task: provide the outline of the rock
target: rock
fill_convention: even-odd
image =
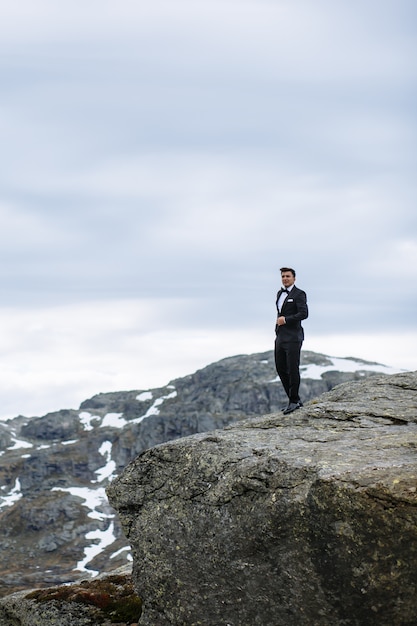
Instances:
[[[20,435],[25,438],[41,439],[42,440],[60,440],[71,439],[78,436],[83,430],[80,424],[78,412],[74,410],[63,410],[52,413],[50,413],[40,418],[34,418],[20,428]]]
[[[240,422],[219,430],[166,443],[141,453],[107,489],[110,502],[118,512],[127,538],[133,549],[135,589],[144,602],[141,626],[412,626],[417,624],[417,467],[416,456],[417,414],[417,372],[344,383],[287,417],[277,413]]]

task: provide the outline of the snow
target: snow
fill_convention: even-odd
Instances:
[[[98,542],[94,542],[89,546],[84,549],[84,559],[78,562],[77,567],[73,570],[86,572],[93,576],[97,576],[100,572],[93,570],[86,569],[87,564],[108,546],[115,542],[116,538],[114,534],[114,523],[110,522],[106,530],[97,529],[86,534],[86,539],[98,540]],[[107,514],[97,510],[104,504],[108,503],[104,488],[91,489],[86,487],[72,487],[67,489],[61,488],[53,488],[53,491],[58,491],[67,492],[84,500],[84,504],[90,511],[87,517],[101,521],[110,520],[115,516],[112,514]],[[107,445],[110,442],[105,442],[101,448],[106,455],[109,449]]]
[[[97,576],[100,572],[99,571],[87,569],[86,565],[90,562],[108,546],[112,544],[116,539],[114,532],[114,524],[112,521],[106,530],[102,531],[98,529],[87,533],[86,536],[87,539],[98,539],[98,543],[94,543],[90,546],[85,548],[84,553],[85,556],[83,560],[78,562],[75,571],[81,571],[89,573],[93,577]]]
[[[107,427],[122,428],[128,424],[129,422],[122,417],[123,413],[107,413],[104,417],[100,427]]]
[[[7,447],[7,450],[14,450],[22,448],[32,448],[33,446],[34,445],[26,441],[15,439],[13,439],[14,445],[10,446]]]
[[[390,375],[402,372],[404,370],[379,364],[374,364],[364,363],[355,359],[336,357],[326,357],[330,362],[330,364],[324,365],[309,364],[300,366],[300,375],[302,379],[311,379],[320,380],[323,374],[327,372],[334,371],[344,372],[348,373],[369,371],[378,373],[382,373]],[[269,382],[275,382],[279,381],[278,376]]]
[[[87,431],[93,430],[93,425],[92,427],[91,423],[93,420],[97,420],[101,419],[99,417],[88,412],[80,412],[79,415],[80,421],[83,426],[84,426],[84,430]]]
[[[302,378],[306,378],[319,380],[324,372],[335,371],[346,372],[369,371],[389,374],[400,373],[400,369],[393,368],[378,364],[366,364],[356,360],[336,357],[330,357],[331,365],[318,365],[312,364],[300,367],[300,373]]]
[[[97,480],[92,482],[101,482],[106,479],[113,480],[116,467],[116,463],[111,459],[112,443],[109,441],[105,441],[99,449],[99,453],[106,458],[106,464],[102,467],[94,471],[97,475]]]
[[[162,405],[165,400],[173,398],[177,396],[177,391],[174,389],[171,393],[156,399],[151,406],[144,415],[131,421],[131,423],[139,423],[146,418],[154,415],[158,415],[160,411],[158,407]]]
[[[109,558],[111,559],[115,558],[124,552],[128,552],[127,559],[131,561],[132,561],[132,558],[130,553],[131,549],[131,547],[129,546],[124,546],[117,551],[111,554]]]
[[[102,419],[100,427],[122,428],[129,424],[139,423],[144,419],[153,415],[159,415],[159,408],[165,400],[176,397],[177,393],[173,385],[168,385],[168,388],[173,389],[171,392],[154,400],[153,404],[148,409],[145,414],[133,420],[127,420],[123,417],[123,413],[107,413]],[[92,415],[87,412],[81,412],[79,415],[81,423],[84,425],[84,430],[93,430],[93,427],[91,423],[94,420],[100,420],[100,417]],[[153,397],[152,391],[144,391],[136,396],[136,400],[143,402],[151,400]]]
[[[102,456],[106,456],[108,460],[111,456],[112,444],[110,441],[106,441],[104,442],[103,442],[98,451]]]
[[[84,427],[84,430],[88,431],[93,429],[92,421],[101,421],[100,427],[107,427],[122,428],[129,423],[122,417],[123,413],[108,413],[102,418],[96,415],[93,415],[87,412],[81,412],[79,415],[80,420]]]
[[[54,491],[61,491],[70,493],[71,495],[79,497],[85,501],[84,506],[91,510],[88,514],[88,517],[99,520],[103,520],[109,517],[108,515],[97,510],[103,503],[107,504],[107,499],[104,487],[102,488],[93,489],[86,487],[80,487],[60,488],[56,487],[51,490]]]
[[[153,396],[152,392],[148,391],[147,391],[140,393],[137,397],[136,395],[136,400],[143,402],[149,400],[151,400]]]
[[[22,498],[21,487],[20,482],[18,478],[16,478],[14,487],[10,491],[8,495],[4,496],[0,496],[3,501],[0,505],[0,509],[3,508],[13,506],[16,502]]]

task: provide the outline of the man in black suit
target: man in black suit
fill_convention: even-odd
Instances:
[[[289,400],[288,406],[283,410],[284,414],[288,414],[303,406],[299,396],[300,376],[299,369],[301,348],[304,337],[304,332],[300,322],[308,317],[307,297],[305,292],[295,286],[296,274],[293,268],[284,267],[280,269],[283,287],[277,293],[276,305],[278,313],[275,330],[276,334],[275,345],[275,361],[276,369]]]

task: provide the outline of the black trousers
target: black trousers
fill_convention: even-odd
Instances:
[[[291,403],[296,403],[300,401],[299,393],[300,381],[300,374],[299,370],[300,360],[300,355],[302,342],[285,342],[279,341],[277,336],[275,343],[275,360],[276,370],[287,395]]]

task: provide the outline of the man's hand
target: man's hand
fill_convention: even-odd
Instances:
[[[283,316],[281,316],[277,318],[277,324],[280,326],[285,324],[286,322],[285,317]]]

